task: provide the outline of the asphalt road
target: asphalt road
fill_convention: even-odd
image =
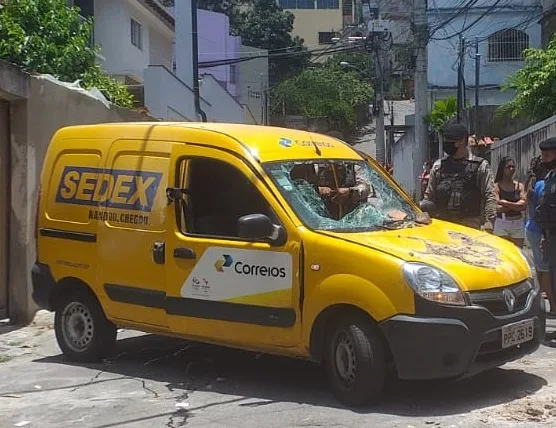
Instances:
[[[346,409],[332,398],[323,370],[316,365],[298,360],[254,354],[125,331],[120,333],[117,354],[104,364],[86,366],[67,363],[62,357],[55,341],[50,314],[42,312],[33,325],[20,329],[0,325],[0,427],[22,426],[48,428],[71,427],[98,428],[121,427],[226,427],[230,428],[293,427],[479,427],[490,426],[503,427],[556,426],[556,397],[554,361],[555,349],[545,345],[534,355],[477,377],[458,382],[403,382],[394,380],[390,383],[384,401],[378,406],[357,410]]]

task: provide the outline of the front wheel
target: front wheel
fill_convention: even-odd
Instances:
[[[88,292],[78,290],[61,297],[55,313],[55,330],[57,342],[63,353],[69,360],[83,362],[98,362],[111,353],[116,342],[117,330],[116,326],[107,320],[101,307],[96,298]]]
[[[343,404],[356,407],[377,402],[381,396],[386,382],[384,347],[376,327],[362,317],[346,317],[337,322],[327,336],[326,345],[325,365],[336,397]]]

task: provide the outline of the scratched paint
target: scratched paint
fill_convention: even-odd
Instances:
[[[456,232],[448,232],[448,235],[452,238],[452,242],[445,244],[431,242],[421,238],[410,237],[416,239],[424,243],[425,247],[425,251],[414,251],[412,252],[435,257],[439,256],[444,258],[447,257],[458,260],[469,265],[490,269],[494,269],[502,262],[499,256],[499,251],[495,248],[485,243]]]

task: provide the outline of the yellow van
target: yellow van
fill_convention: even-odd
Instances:
[[[325,365],[336,397],[346,405],[357,406],[380,399],[390,367],[403,379],[462,378],[535,352],[545,334],[546,312],[535,275],[525,256],[510,242],[480,231],[433,219],[424,214],[376,162],[364,157],[347,144],[335,138],[299,130],[235,124],[183,123],[129,123],[66,127],[55,133],[47,152],[42,171],[37,212],[37,261],[32,269],[33,297],[39,306],[55,312],[55,332],[61,350],[70,359],[80,361],[97,360],[108,355],[116,341],[117,326],[237,348],[314,360]]]

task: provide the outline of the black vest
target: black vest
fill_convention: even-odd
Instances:
[[[556,227],[556,173],[550,171],[545,180],[544,189],[539,199],[539,205],[536,207],[534,217],[536,221],[542,229],[553,231]]]
[[[484,159],[478,158],[471,160],[467,159],[463,160],[454,160],[451,156],[441,161],[441,165],[439,169],[436,173],[437,184],[435,194],[436,203],[438,207],[439,218],[449,220],[470,217],[476,217],[481,215],[481,191],[478,179],[478,171],[480,166]]]

